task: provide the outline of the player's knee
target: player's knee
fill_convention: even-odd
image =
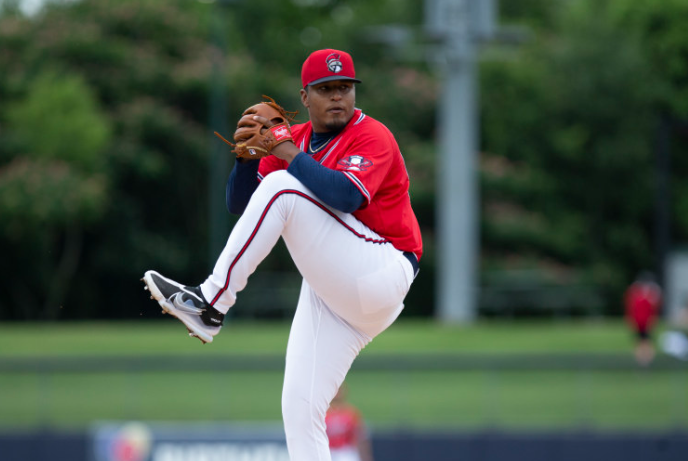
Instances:
[[[272,190],[276,192],[287,189],[300,189],[304,187],[302,183],[297,179],[285,170],[281,170],[268,174],[262,181],[260,187],[263,188]]]
[[[282,398],[282,409],[283,419],[285,427],[285,431],[295,434],[301,433],[307,429],[313,427],[313,422],[321,421],[324,424],[325,411],[319,411],[319,405],[316,405],[308,399],[301,395],[297,395],[288,392],[284,392]]]
[[[311,419],[311,411],[308,404],[300,399],[282,397],[282,411],[284,424],[286,432],[290,432],[296,434],[301,433],[304,429],[308,427]]]

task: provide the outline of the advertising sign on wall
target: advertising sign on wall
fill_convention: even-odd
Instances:
[[[279,461],[289,461],[282,424],[201,424],[124,422],[122,423],[100,423],[94,426],[92,433],[92,461]]]

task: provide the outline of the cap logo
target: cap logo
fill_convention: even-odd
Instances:
[[[333,53],[328,55],[326,59],[328,69],[334,73],[338,73],[342,71],[343,66],[339,54]]]

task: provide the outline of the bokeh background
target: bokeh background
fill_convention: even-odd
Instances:
[[[425,255],[400,320],[364,350],[349,377],[350,397],[369,422],[377,459],[493,459],[489,449],[462,456],[456,446],[561,447],[581,433],[610,444],[585,453],[589,459],[635,446],[627,440],[646,440],[653,460],[688,452],[688,355],[667,353],[660,340],[665,332],[681,332],[688,282],[677,275],[688,230],[688,0],[504,0],[491,2],[496,13],[493,35],[475,38],[476,230],[475,300],[468,321],[450,321],[438,310],[438,261],[444,250],[437,237],[443,151],[439,131],[448,75],[437,55],[443,44],[428,26],[428,4],[421,0],[288,0],[282,1],[106,0],[0,1],[0,449],[20,459],[48,459],[145,460],[156,456],[142,449],[94,454],[94,427],[107,422],[250,424],[279,425],[281,373],[290,320],[301,281],[281,241],[248,283],[217,342],[202,348],[149,300],[139,279],[150,268],[192,285],[204,280],[236,219],[224,211],[224,185],[234,159],[212,131],[229,134],[243,109],[268,94],[290,110],[299,110],[300,67],[307,54],[318,48],[346,49],[354,56],[358,78],[357,105],[390,128],[399,140],[411,178],[411,198],[423,232]],[[623,293],[640,271],[653,271],[667,298],[653,336],[658,355],[650,365],[640,367],[633,358],[634,338],[624,319]],[[387,447],[411,440],[440,451],[395,452]],[[569,459],[565,448],[540,454],[535,447],[528,452],[537,459]],[[48,440],[67,451],[37,451]],[[507,448],[497,459],[521,459]]]

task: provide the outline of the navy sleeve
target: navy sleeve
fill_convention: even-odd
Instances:
[[[355,211],[364,203],[365,198],[356,186],[341,172],[325,167],[305,153],[301,151],[290,164],[287,171],[295,177],[307,187],[322,201],[333,208],[348,213]]]
[[[258,186],[258,180],[257,175],[259,164],[259,160],[250,160],[242,163],[236,160],[227,182],[226,189],[226,204],[227,208],[230,213],[239,215],[243,213],[252,195]]]

